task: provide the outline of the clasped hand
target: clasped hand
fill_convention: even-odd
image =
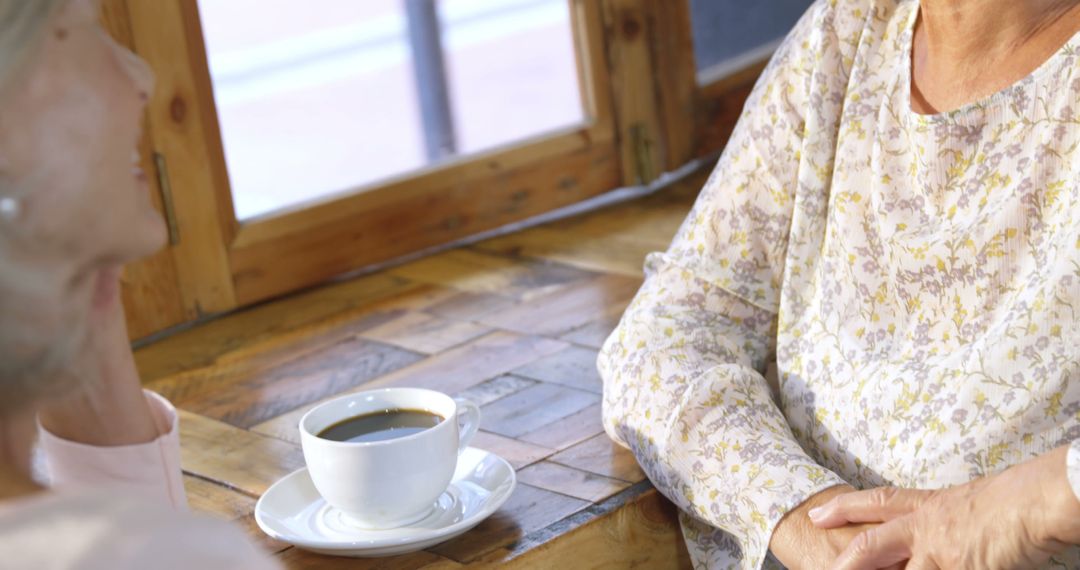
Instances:
[[[900,567],[910,570],[984,570],[1037,568],[1078,539],[1077,532],[1080,504],[1072,492],[1065,474],[1065,447],[995,475],[978,479],[960,486],[935,491],[881,488],[838,495],[808,513],[814,525],[822,529],[840,528],[850,524],[881,523],[857,535],[830,567],[839,570],[867,570]]]

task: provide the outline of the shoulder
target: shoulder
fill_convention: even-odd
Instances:
[[[0,510],[0,550],[5,551],[5,563],[14,563],[13,567],[66,569],[71,568],[148,568],[264,569],[277,567],[270,559],[258,551],[238,529],[225,522],[174,511],[166,507],[111,492],[56,493],[24,501],[13,507]]]
[[[817,36],[819,41],[844,45],[854,48],[869,31],[874,36],[882,31],[882,24],[888,22],[897,11],[906,4],[914,6],[915,0],[815,0],[798,26],[805,26],[804,34]]]

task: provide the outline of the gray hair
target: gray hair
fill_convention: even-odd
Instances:
[[[0,199],[3,211],[0,215],[0,415],[31,405],[45,395],[67,391],[73,383],[68,370],[72,354],[83,337],[65,326],[60,315],[55,314],[43,321],[36,319],[25,300],[40,300],[45,283],[37,276],[26,273],[12,257],[12,240],[18,233],[18,199],[25,189],[16,188],[11,185],[5,172],[0,169]],[[0,99],[31,61],[44,36],[44,31],[54,14],[70,0],[0,0]]]

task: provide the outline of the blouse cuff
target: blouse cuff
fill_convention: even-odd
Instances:
[[[187,504],[180,463],[178,414],[170,402],[154,392],[143,391],[161,436],[152,441],[141,444],[107,447],[94,446],[63,439],[51,433],[39,424],[39,444],[44,454],[52,486],[56,488],[119,487],[125,491],[139,493],[153,500],[158,500],[179,510],[186,510]]]
[[[1080,439],[1076,439],[1071,442],[1068,450],[1066,459],[1067,467],[1067,478],[1075,496],[1080,500]]]

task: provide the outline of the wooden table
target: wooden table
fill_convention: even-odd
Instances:
[[[444,569],[504,565],[514,568],[682,568],[690,566],[673,509],[651,486],[631,455],[604,435],[600,418],[601,382],[594,366],[598,349],[639,286],[644,254],[666,246],[704,180],[696,177],[678,186],[638,201],[429,257],[378,273],[318,288],[212,321],[138,350],[137,360],[147,386],[170,398],[181,411],[182,460],[192,509],[235,521],[291,568],[335,568]],[[482,429],[472,445],[500,454],[517,468],[520,485],[499,512],[462,537],[420,553],[384,559],[352,559],[318,556],[269,539],[256,528],[252,512],[257,497],[279,478],[304,465],[296,428],[298,418],[315,403],[344,393],[385,386],[422,386],[473,399],[483,407]]]

